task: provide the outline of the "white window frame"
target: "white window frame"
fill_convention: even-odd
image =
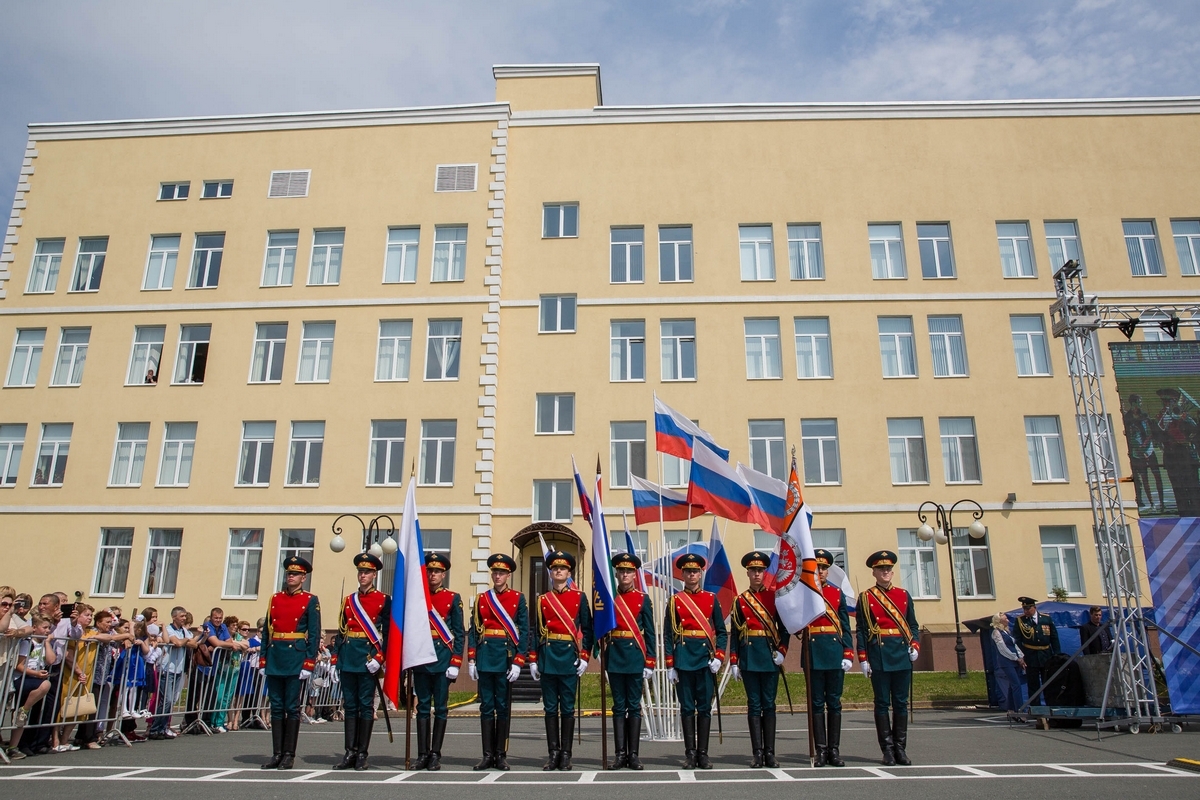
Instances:
[[[453,486],[454,471],[456,467],[457,443],[457,420],[438,419],[440,420],[421,420],[421,447],[418,486],[437,486],[446,487]],[[453,424],[454,430],[452,435],[434,434],[429,425],[442,423]],[[445,478],[448,470],[449,480]]]
[[[385,250],[385,257],[382,284],[402,283],[416,283],[419,260],[420,237],[421,227],[416,225],[413,226],[389,226]],[[398,237],[393,241],[393,235],[405,234],[416,233],[415,241]],[[395,279],[389,280],[389,272],[396,267]]]
[[[695,382],[697,378],[696,319],[662,319],[660,323],[661,365],[661,377],[663,382]],[[685,326],[690,324],[692,332],[668,332],[668,326]]]
[[[1200,275],[1200,220],[1193,218],[1171,220],[1172,236],[1181,270],[1181,276],[1193,276]],[[1195,225],[1197,229],[1193,231],[1176,232],[1181,223]]]
[[[270,485],[271,473],[273,469],[273,454],[276,430],[276,422],[272,420],[251,420],[242,422],[242,430],[239,448],[239,455],[234,484],[238,487],[266,487]],[[248,425],[271,426],[270,438],[260,435],[250,436]],[[249,481],[243,481],[247,466],[252,460],[253,478]],[[259,477],[265,466],[266,480],[260,482]],[[264,465],[264,459],[268,462]]]
[[[345,228],[332,228],[330,229],[317,229],[313,231],[313,241],[310,257],[309,271],[307,285],[312,286],[332,286],[339,285],[342,267],[345,238]],[[332,238],[331,234],[340,234],[341,240],[336,242],[332,241],[319,242],[323,235],[328,239]],[[322,256],[324,260],[321,275],[317,275],[318,256]]]
[[[163,488],[176,488],[189,486],[194,464],[195,447],[198,428],[198,422],[164,422],[163,441],[155,486]],[[190,440],[186,435],[188,425],[192,426]]]
[[[188,278],[187,289],[214,289],[218,287],[225,242],[225,232],[212,232],[208,233],[196,233],[193,240],[193,256]],[[200,247],[200,238],[221,236],[221,243],[219,247]]]
[[[923,542],[917,538],[915,529],[897,529],[897,548],[901,563],[897,565],[901,574],[900,582],[914,599],[940,599],[940,574],[937,559],[937,550],[933,541]],[[909,581],[904,579],[904,572],[914,572],[917,580]],[[909,544],[899,544],[906,540]],[[931,586],[933,593],[927,591]]]
[[[990,556],[990,543],[988,533],[978,540],[970,537],[968,528],[955,527],[952,532],[953,537],[954,567],[952,577],[956,582],[956,592],[959,599],[993,599],[995,595],[995,575]],[[991,591],[986,592],[980,591],[978,576],[979,571],[986,571],[988,581]]]
[[[798,380],[828,380],[834,378],[830,323],[828,317],[795,317],[793,321]],[[824,332],[801,332],[801,326],[809,322],[824,322]],[[828,370],[822,371],[823,367]]]
[[[64,327],[60,329],[60,338],[51,379],[50,386],[76,387],[81,385],[88,351],[90,344],[90,325],[81,327]],[[87,333],[87,340],[80,342],[65,342],[68,332],[83,331]],[[60,380],[60,371],[64,365],[64,357],[69,359],[66,374],[62,376],[66,380]]]
[[[36,240],[35,252],[31,260],[30,272],[25,291],[26,294],[55,294],[58,277],[61,271],[61,265],[65,249],[65,239],[57,238],[50,238]],[[54,245],[58,245],[58,252],[53,252]]]
[[[645,320],[626,319],[610,321],[610,382],[646,382],[645,338]],[[624,329],[617,326],[636,326],[641,325],[641,334],[637,333],[635,328]]]
[[[786,436],[786,424],[784,419],[763,419],[759,420],[748,420],[748,435],[750,466],[756,470],[782,481],[787,481]]]
[[[1002,270],[1002,277],[1006,279],[1026,279],[1038,277],[1030,228],[1028,221],[996,222],[997,238]],[[1024,230],[1023,234],[1015,229],[1020,225]],[[1006,244],[1008,249],[1006,254]]]
[[[663,486],[671,488],[687,488],[690,483],[690,474],[691,460],[681,458],[665,453],[658,453],[662,460],[662,470]]]
[[[45,346],[46,328],[19,328],[15,331],[13,346],[5,382],[5,388],[31,388],[36,386],[40,363]],[[22,334],[35,334],[41,332],[41,343],[31,341],[21,344]],[[13,379],[17,369],[17,357],[20,352],[23,358],[23,366],[17,383]]]
[[[202,193],[199,199],[227,199],[232,197],[234,183],[234,179],[215,179],[202,181]],[[215,187],[214,193],[210,194],[208,187]]]
[[[789,263],[791,280],[825,280],[821,223],[793,223],[787,225]],[[815,236],[811,235],[811,229],[815,229]]]
[[[962,315],[927,315],[927,326],[930,342],[934,378],[962,378],[969,377],[969,363]],[[935,321],[957,321],[957,331],[934,331]],[[961,352],[961,364],[956,363],[959,359],[957,354]]]
[[[748,317],[743,319],[743,325],[747,375],[747,380],[782,380],[781,334],[778,317]],[[774,323],[774,332],[751,333],[749,329],[752,323]]]
[[[982,476],[977,433],[974,417],[939,417],[939,431],[942,453],[945,483],[949,485],[960,484],[978,484],[982,482]],[[947,433],[945,422],[968,421],[971,428],[971,433]],[[970,440],[970,449],[974,455],[974,471],[978,477],[971,479],[967,477],[969,473],[967,459],[968,455],[964,447],[966,440]]]
[[[63,486],[73,431],[73,423],[42,423],[37,455],[31,477],[30,487],[48,487],[53,488]],[[47,439],[48,427],[66,428],[66,438]],[[45,472],[41,467],[43,460],[48,456],[49,460]],[[38,474],[46,474],[46,480],[38,482]],[[53,476],[61,473],[59,482],[53,482]],[[47,445],[51,447],[47,453]]]
[[[299,230],[277,230],[267,232],[267,236],[260,287],[267,288],[289,287],[293,285],[296,260],[298,251]],[[288,241],[291,237],[295,237],[293,242]]]
[[[577,329],[577,296],[573,294],[565,294],[561,295],[541,295],[539,299],[538,328],[538,333],[554,334],[575,333]],[[570,326],[567,327],[564,311],[569,304],[570,310]],[[553,322],[556,327],[547,327],[546,324],[551,311],[553,311]],[[549,306],[553,303],[553,309]]]
[[[841,466],[839,436],[837,418],[801,418],[801,465],[805,485],[841,485]],[[833,429],[832,437],[826,433],[805,432],[805,423],[832,423]],[[810,475],[808,467],[811,453],[814,457],[820,475]],[[830,471],[835,473],[830,480]]]
[[[956,273],[949,223],[917,223],[916,227],[918,248],[922,271],[922,278],[928,280],[940,280],[957,278]],[[927,264],[927,245],[933,248],[928,253],[932,258],[931,264]],[[926,274],[927,266],[932,266],[934,274]],[[943,228],[945,232],[932,232],[932,228]]]
[[[687,283],[694,282],[695,269],[692,225],[662,225],[658,227],[659,247],[659,283]],[[687,231],[687,239],[663,239],[664,231]],[[687,277],[682,276],[681,264],[684,252],[686,253],[687,265]],[[669,276],[667,272],[668,264],[671,271]]]
[[[230,528],[224,568],[221,599],[257,599],[260,589],[265,539],[265,528]],[[239,582],[240,592],[229,592],[235,553],[240,554],[242,560],[240,565],[241,577]],[[257,551],[257,563],[254,568],[253,592],[246,591],[248,587],[249,557]],[[235,542],[235,534],[258,535],[258,546]],[[254,539],[246,539],[251,543]]]
[[[1127,219],[1122,221],[1123,233],[1132,276],[1137,277],[1164,277],[1166,273],[1161,248],[1158,243],[1158,233],[1155,219]],[[1150,234],[1128,232],[1128,225],[1149,224]],[[1152,262],[1157,263],[1158,272],[1151,272]],[[1135,251],[1143,272],[1138,272],[1139,265],[1135,260]]]
[[[1044,317],[1039,314],[1010,314],[1010,328],[1018,377],[1052,377],[1052,367],[1046,334]],[[1037,319],[1041,331],[1017,331],[1014,326],[1018,320],[1031,320]],[[1035,345],[1039,350],[1045,362],[1045,371],[1038,371]],[[1023,372],[1022,359],[1022,352],[1024,352],[1029,362],[1028,370]]]
[[[78,242],[76,262],[71,282],[68,289],[68,293],[93,293],[99,291],[107,254],[108,236],[79,238]],[[85,251],[84,246],[103,242],[103,249],[90,249]]]
[[[178,587],[178,580],[181,564],[182,539],[183,528],[150,528],[139,595],[140,598],[167,598],[174,597]],[[170,591],[162,591],[163,586],[153,587],[160,591],[151,591],[150,581],[152,572],[156,571],[152,566],[160,565],[164,568],[172,568],[171,573],[173,579]],[[179,545],[155,544],[155,533],[173,533],[179,531]],[[157,555],[161,553],[161,561]],[[160,580],[164,577],[159,575]]]
[[[579,232],[579,202],[562,202],[560,203],[547,203],[543,205],[543,226],[542,239],[578,238]],[[569,234],[565,232],[568,220],[574,223],[574,232]],[[573,219],[565,212],[569,207],[574,209]],[[551,216],[556,217],[553,230],[557,233],[552,232],[551,223]]]
[[[465,269],[467,245],[468,225],[435,225],[435,235],[431,268],[431,283],[450,282],[461,282],[465,280]],[[445,274],[439,277],[439,255],[443,256]],[[449,237],[457,237],[460,230],[462,239]]]
[[[882,373],[884,379],[909,379],[918,377],[919,369],[916,352],[913,320],[911,316],[879,316],[877,320]],[[907,322],[907,331],[883,331],[884,320]],[[911,362],[911,370],[907,369],[906,361]]]
[[[574,434],[575,410],[575,393],[538,393],[535,397],[535,435],[569,435]],[[547,409],[553,423],[553,429],[548,430],[542,429],[543,413]],[[564,409],[566,405],[570,405],[570,427],[563,427]],[[543,408],[547,403],[551,407],[548,409]]]
[[[846,528],[831,528],[827,529],[815,528],[811,530],[814,547],[828,550],[833,556],[835,564],[844,570],[848,569],[848,554]]]
[[[611,226],[610,231],[610,284],[640,284],[645,282],[645,235],[643,226]],[[618,232],[638,235],[638,239],[618,239]],[[618,259],[623,259],[623,273],[618,273]],[[635,255],[637,260],[636,275],[635,274]]]
[[[284,487],[299,487],[314,488],[320,486],[320,474],[323,467],[323,448],[325,437],[325,420],[302,420],[291,422],[289,441],[287,470],[284,483]],[[297,435],[297,425],[318,425],[322,426],[319,435]],[[293,481],[292,476],[297,464],[296,460],[298,455],[302,458],[300,465],[300,481]],[[315,470],[315,480],[311,480],[311,472]]]
[[[294,555],[312,562],[315,548],[315,529],[303,528],[280,528],[280,534],[278,556],[276,563],[275,577],[272,586],[277,588],[282,585],[283,577],[283,562]],[[298,540],[307,535],[312,536],[312,541],[308,544],[302,544],[295,546],[285,546],[285,537],[294,535]],[[312,576],[310,572],[305,578],[302,588],[306,591],[310,591]]]
[[[375,382],[408,382],[410,374],[412,357],[412,332],[413,320],[409,319],[379,320],[376,360]],[[384,325],[400,325],[400,332],[393,335],[384,333]],[[403,332],[403,325],[407,325],[407,337]],[[390,354],[384,349],[390,347]]]
[[[922,417],[909,417],[907,418],[887,418],[889,461],[892,485],[929,485],[928,455]],[[892,432],[892,422],[911,422],[916,421],[920,427],[920,435]],[[924,474],[923,479],[915,474],[918,463]]]
[[[1047,550],[1053,551],[1054,557],[1060,576],[1064,582],[1068,582],[1068,572],[1066,560],[1069,553],[1074,562],[1079,584],[1078,591],[1073,591],[1067,586],[1056,587],[1066,589],[1068,596],[1082,597],[1086,595],[1084,576],[1079,550],[1078,535],[1074,525],[1044,525],[1039,527],[1039,542],[1042,553],[1043,567],[1045,572]],[[1042,537],[1047,530],[1069,530],[1072,540],[1072,544],[1045,544]],[[1054,587],[1048,574],[1046,578],[1046,595],[1051,598]]]
[[[611,475],[610,488],[630,488],[632,483],[629,476],[634,475],[645,477],[647,458],[646,422],[638,420],[610,422],[610,441]],[[631,438],[627,435],[617,437],[617,425],[641,425],[641,438]],[[641,474],[635,469],[639,458],[638,446],[640,442],[640,458]],[[619,460],[622,456],[626,467],[623,471],[618,468]],[[623,450],[623,456],[619,453]]]
[[[763,224],[739,224],[739,243],[740,277],[743,282],[774,281],[776,277],[773,246],[773,226],[769,223]],[[761,238],[765,230],[766,238]]]
[[[462,318],[454,319],[431,319],[427,321],[427,341],[424,376],[426,382],[458,381],[462,357]],[[435,334],[432,329],[435,323],[453,323],[458,325],[458,333]],[[438,367],[438,371],[432,371],[434,366]]]
[[[1026,432],[1026,439],[1032,479],[1033,483],[1069,483],[1069,474],[1066,457],[1065,445],[1060,418],[1056,415],[1026,415],[1024,419]],[[1039,433],[1030,431],[1030,423],[1036,420],[1053,420],[1057,432],[1045,432]],[[1058,477],[1054,476],[1050,448],[1052,442],[1057,442],[1058,459],[1062,468],[1062,475]],[[1047,477],[1038,478],[1039,470]]]
[[[118,528],[102,527],[100,531],[92,582],[93,591],[89,594],[93,597],[122,597],[127,593],[129,570],[132,563],[134,528]],[[107,535],[110,531],[115,534],[129,534],[129,544],[109,544]],[[115,591],[116,577],[124,571],[124,579],[121,583],[120,591]],[[107,576],[108,580],[104,582],[106,567],[110,567]]]
[[[1086,277],[1086,269],[1077,222],[1073,220],[1044,220],[1044,230],[1047,242],[1047,250],[1052,272],[1056,272],[1068,261],[1073,260],[1077,261]],[[1049,229],[1050,225],[1070,225],[1072,230],[1070,235],[1062,233],[1051,233]],[[1058,252],[1056,256],[1056,244]],[[1070,253],[1073,248],[1074,254]]]
[[[251,357],[250,372],[248,378],[248,384],[278,384],[282,382],[283,369],[286,350],[288,327],[288,322],[256,322],[255,327],[255,335]],[[283,338],[274,338],[269,335],[268,327],[283,327]],[[261,367],[261,380],[257,375],[256,367]],[[279,372],[277,379],[270,376],[275,372]]]
[[[125,386],[154,386],[161,377],[162,354],[165,347],[165,325],[152,325],[148,326],[135,326]],[[146,382],[146,373],[152,367],[157,379],[151,383]],[[153,336],[156,330],[159,335],[158,339],[149,338],[139,341],[145,331],[147,336]]]
[[[403,465],[407,434],[407,419],[372,419],[370,423],[366,486],[397,487],[403,486]],[[379,434],[377,426],[382,423],[397,423],[403,426],[403,431],[399,436]],[[382,455],[383,481],[375,480],[375,469]],[[398,443],[398,452],[394,449]],[[395,472],[395,480],[391,479]]]
[[[0,424],[0,488],[15,488],[18,477],[27,431],[27,423],[13,423],[11,424]]]
[[[569,524],[573,517],[573,502],[572,498],[573,480],[548,480],[534,479],[532,493],[532,512],[531,516],[533,522],[552,522]],[[549,494],[550,516],[541,516],[541,495],[548,490]],[[566,514],[562,513],[564,506]]]
[[[872,268],[872,276],[874,280],[907,280],[907,273],[903,241],[903,229],[901,223],[868,223],[868,239]],[[895,228],[895,236],[891,235],[891,228]]]
[[[190,181],[168,181],[159,183],[159,190],[156,200],[163,202],[181,201],[187,199],[190,193]]]
[[[303,321],[302,331],[296,379],[296,383],[329,383],[331,379],[332,363],[334,352],[334,341],[336,334],[336,322],[323,321]],[[326,326],[330,329],[327,335],[315,330],[315,326]],[[320,368],[324,363],[325,369]]]
[[[168,291],[173,289],[173,283],[182,241],[182,235],[176,234],[159,234],[152,235],[142,282],[142,291]],[[157,240],[169,240],[176,239],[174,247],[156,245]],[[152,268],[156,270],[157,276],[156,284],[151,284]]]
[[[203,385],[204,380],[195,381],[191,379],[196,369],[197,356],[201,345],[206,345],[204,352],[205,376],[207,368],[208,348],[211,344],[211,324],[198,323],[181,325],[174,370],[171,381],[172,385]],[[204,339],[184,339],[185,333],[190,330],[208,328],[208,336]]]
[[[148,446],[150,427],[150,422],[119,422],[109,474],[108,487],[140,487],[142,483]],[[122,470],[122,459],[126,460]],[[141,426],[140,432],[135,426]],[[120,468],[123,474],[117,474]]]

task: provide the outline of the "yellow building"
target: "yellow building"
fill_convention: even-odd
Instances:
[[[311,552],[328,615],[361,538],[358,521],[343,522],[347,553],[330,553],[331,524],[340,513],[398,518],[408,480],[415,479],[427,547],[451,552],[453,588],[469,593],[487,581],[485,558],[493,550],[519,554],[519,586],[530,591],[542,576],[537,530],[577,551],[591,543],[570,482],[572,454],[589,483],[598,456],[603,465],[609,530],[622,532],[631,471],[663,485],[686,485],[686,465],[654,455],[653,395],[695,419],[739,460],[784,479],[794,446],[821,546],[837,550],[859,588],[871,581],[863,559],[878,548],[898,549],[921,622],[937,633],[953,626],[949,556],[914,537],[919,503],[974,498],[985,508],[986,540],[959,539],[958,595],[964,620],[1015,607],[1017,595],[1050,596],[1059,587],[1080,603],[1103,599],[1063,347],[1048,334],[1053,271],[1070,257],[1085,262],[1088,288],[1108,301],[1157,302],[1195,296],[1200,242],[1196,100],[1146,100],[644,106],[603,106],[598,65],[497,66],[496,102],[410,109],[33,125],[0,262],[0,342],[11,342],[0,397],[0,581],[31,592],[79,590],[94,603],[261,615],[286,553]],[[729,524],[725,543],[734,560],[768,541],[745,525]],[[670,542],[708,540],[708,518],[666,525]]]

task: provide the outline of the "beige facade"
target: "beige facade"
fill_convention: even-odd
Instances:
[[[1,580],[35,592],[61,588],[129,606],[187,604],[258,616],[275,581],[282,531],[313,530],[316,592],[331,599],[347,577],[357,529],[340,557],[329,551],[330,523],[341,512],[398,517],[411,468],[422,470],[422,421],[455,420],[453,485],[417,487],[423,528],[450,542],[453,585],[462,591],[487,579],[483,560],[535,521],[534,481],[569,481],[572,454],[589,482],[598,455],[604,467],[609,529],[619,530],[632,494],[622,487],[612,423],[642,422],[647,436],[646,478],[663,483],[653,444],[653,394],[698,421],[739,460],[751,464],[751,422],[773,470],[795,445],[822,544],[843,544],[852,580],[865,589],[867,554],[903,545],[921,621],[937,631],[953,621],[948,555],[908,549],[919,503],[974,498],[986,509],[987,546],[959,579],[964,620],[1012,608],[1018,595],[1046,596],[1060,582],[1082,603],[1102,599],[1068,374],[1061,345],[1049,335],[1053,238],[1072,222],[1088,269],[1087,286],[1108,301],[1151,303],[1195,296],[1194,268],[1177,255],[1173,225],[1200,217],[1194,148],[1200,117],[1191,100],[619,107],[601,105],[598,67],[497,67],[497,103],[407,110],[34,126],[1,263],[0,340],[10,347],[0,403],[0,438],[24,424],[21,459],[0,493]],[[401,485],[369,486],[372,421],[406,420]],[[318,484],[288,486],[293,421],[325,423]],[[146,591],[151,529],[183,530],[174,592]],[[245,422],[276,422],[269,486],[242,486]],[[432,319],[462,321],[457,379],[426,380]],[[231,529],[264,530],[258,584],[228,591]],[[148,423],[140,486],[112,486],[119,423]],[[186,486],[161,486],[167,423],[195,423],[194,455]],[[381,320],[412,322],[407,380],[379,380]],[[949,481],[942,419],[953,434],[972,420],[980,480]],[[181,326],[212,326],[203,382],[176,382]],[[128,385],[137,327],[164,329],[159,382]],[[61,486],[36,475],[45,423],[73,423]],[[384,282],[390,229],[419,228],[414,282]],[[280,380],[254,382],[256,330],[288,323]],[[125,587],[102,586],[102,529],[132,530]],[[213,288],[188,288],[200,234],[225,234],[220,276]],[[1164,275],[1134,276],[1126,224],[1150,222]],[[153,237],[179,236],[177,268],[169,289],[145,290]],[[83,239],[108,237],[99,290],[71,292]],[[804,438],[836,421],[837,470],[805,474]],[[71,371],[58,352],[63,328],[91,328],[79,386],[50,385]],[[574,396],[570,431],[538,434],[538,394]],[[269,234],[295,232],[292,285],[266,286],[272,242]],[[314,250],[344,231],[337,285],[307,285]],[[40,369],[28,387],[13,378],[21,331],[45,329]],[[63,241],[61,271],[53,292],[30,292],[40,242]],[[334,323],[328,380],[320,357],[301,365],[305,323]],[[575,303],[574,330],[542,333],[540,301],[550,295]],[[907,475],[889,455],[889,419],[895,446],[918,419],[927,477],[910,438]],[[833,374],[821,378],[802,356],[826,324]],[[304,196],[269,197],[275,171],[308,171]],[[664,242],[672,253],[691,252],[691,280],[662,280]],[[815,233],[822,251],[819,280],[792,253]],[[750,526],[729,524],[725,542],[735,558],[755,545]],[[1027,430],[1051,451],[1043,480],[1036,480]],[[1058,479],[1053,437],[1039,434],[1057,419],[1066,480]],[[640,228],[642,278],[634,281],[615,250],[635,259]],[[191,182],[184,200],[160,200],[162,183]],[[537,537],[522,551],[520,585],[528,588]],[[204,199],[203,184],[232,180],[232,196]],[[447,241],[466,233],[462,280]],[[687,349],[692,338],[695,359],[664,362],[663,347]],[[568,527],[588,540],[574,497]],[[642,371],[637,371],[637,321],[642,321]],[[895,360],[881,356],[881,337],[898,349]],[[1020,327],[1041,318],[1045,337]],[[1109,374],[1109,408],[1121,425]],[[706,541],[710,520],[690,524]]]

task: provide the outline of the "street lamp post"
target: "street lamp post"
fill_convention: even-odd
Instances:
[[[917,537],[923,541],[935,540],[939,544],[947,544],[949,554],[952,597],[955,620],[956,643],[955,648],[959,678],[967,678],[966,649],[962,638],[958,603],[953,541],[953,513],[960,505],[967,504],[975,507],[970,511],[974,519],[968,529],[969,536],[973,539],[982,539],[986,534],[986,527],[979,521],[983,514],[983,509],[975,500],[963,499],[953,504],[948,510],[943,506],[932,501],[926,501],[918,508],[918,516],[922,524],[917,531]],[[931,507],[934,526],[928,524],[926,512],[927,507]]]
[[[389,532],[395,530],[395,525],[390,516],[383,514],[376,517],[365,523],[362,518],[352,513],[346,513],[337,517],[332,524],[332,530],[334,535],[329,544],[331,550],[336,553],[342,552],[346,545],[339,522],[346,517],[352,517],[358,521],[362,530],[362,551],[368,552],[377,557],[387,554],[395,553],[398,547],[397,543]],[[383,537],[382,542],[378,541],[378,534],[384,530],[390,531]],[[388,519],[388,528],[383,528],[379,522],[383,519]]]

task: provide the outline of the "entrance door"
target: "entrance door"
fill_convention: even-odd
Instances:
[[[545,568],[543,555],[531,556],[529,563],[529,592],[527,596],[527,602],[532,604],[538,596],[549,590],[549,577]]]

